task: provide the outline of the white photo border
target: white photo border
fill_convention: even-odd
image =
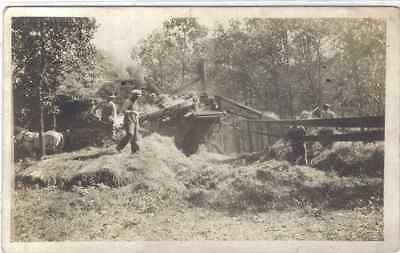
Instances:
[[[321,4],[321,1],[309,1],[309,6],[304,7],[304,1],[299,7],[291,1],[254,1],[249,2],[239,1],[203,2],[164,1],[106,2],[79,2],[75,1],[51,3],[44,3],[40,1],[35,1],[28,3],[10,3],[3,13],[3,62],[2,111],[2,182],[2,247],[5,252],[106,252],[114,251],[125,252],[259,252],[396,252],[400,247],[400,224],[399,220],[400,208],[400,119],[399,114],[400,102],[400,9],[393,7],[400,2],[391,3],[385,2],[386,7],[382,7],[382,1],[369,2],[367,7],[360,7],[360,3],[340,1],[328,2],[332,6],[314,7]],[[11,108],[12,94],[10,66],[11,62],[11,17],[20,16],[41,16],[45,15],[58,16],[88,16],[95,11],[102,12],[127,11],[131,8],[153,8],[156,16],[158,11],[165,11],[182,15],[193,15],[206,8],[210,15],[219,15],[210,13],[225,9],[238,15],[244,15],[243,12],[270,17],[337,18],[365,17],[378,18],[386,20],[387,33],[385,119],[385,153],[384,186],[384,242],[332,241],[158,241],[143,241],[121,242],[111,241],[75,242],[46,242],[34,243],[10,242],[11,216],[10,206],[12,198],[12,184],[13,180],[11,140],[12,132],[12,112]],[[216,8],[220,9],[217,11],[209,11]],[[57,7],[50,7],[50,5],[60,5]],[[36,7],[26,7],[31,4]]]

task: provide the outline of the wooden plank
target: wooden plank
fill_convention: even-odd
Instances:
[[[322,139],[329,141],[341,141],[345,142],[362,141],[383,141],[384,139],[384,131],[382,130],[375,130],[373,131],[360,131],[347,133],[335,134],[326,136],[314,135],[305,136],[304,140],[307,142],[319,141]]]
[[[332,141],[345,141],[343,142],[352,141],[383,141],[384,139],[384,130],[375,130],[371,131],[359,131],[347,133],[333,134],[329,136],[313,135],[308,135],[304,137],[305,142],[310,142],[319,141],[322,139]],[[285,136],[276,134],[269,133],[265,131],[257,131],[251,130],[251,134],[266,136],[271,137],[282,138]],[[247,130],[247,134],[249,134],[249,130]]]
[[[259,117],[257,116],[250,116],[245,114],[239,113],[236,111],[232,109],[225,109],[224,111],[235,116],[241,117],[247,119],[259,119]]]
[[[321,119],[317,119],[295,120],[276,120],[248,119],[248,121],[266,124],[271,124],[292,125],[298,125],[320,127],[347,127],[354,128],[358,127],[369,128],[383,128],[385,124],[384,116],[369,116],[367,117],[355,117],[343,118]]]
[[[252,138],[251,125],[250,121],[247,121],[247,135],[249,147],[249,152],[253,152],[254,148],[253,150],[253,142]]]
[[[264,148],[265,143],[264,142],[264,136],[259,137],[261,138],[256,138],[259,139],[259,143],[260,147],[259,150],[263,150]],[[257,130],[258,131],[263,132],[264,130],[262,125],[258,125]]]
[[[184,102],[167,107],[155,112],[147,113],[140,114],[140,121],[151,120],[159,119],[161,117],[172,114],[177,113],[184,111],[189,110],[193,108],[193,102],[188,101],[184,101]]]
[[[244,121],[240,121],[239,125],[240,137],[241,151],[243,152],[247,152],[248,150],[247,146],[248,144],[246,139],[247,133],[245,133],[245,123]]]
[[[268,137],[283,138],[283,135],[276,134],[270,133],[263,131],[261,131],[251,130],[251,133],[258,135],[266,136]],[[238,130],[236,131],[242,132],[245,130]]]
[[[195,119],[211,119],[209,120],[214,119],[218,119],[222,117],[223,116],[217,115],[210,115],[206,116],[194,116]]]
[[[217,111],[200,111],[198,112],[194,112],[193,115],[196,119],[205,118],[220,118],[224,116],[225,114],[223,112]]]
[[[231,105],[232,106],[239,108],[245,111],[250,114],[257,115],[255,116],[261,117],[263,113],[255,109],[240,103],[233,100],[229,98],[222,96],[220,96],[216,95],[215,98],[218,102],[220,105],[222,100],[224,102],[225,102]]]
[[[240,135],[241,137],[240,131],[236,129],[234,129],[235,138],[237,139],[235,139],[236,149],[237,153],[241,153],[242,149],[241,148],[241,140]]]

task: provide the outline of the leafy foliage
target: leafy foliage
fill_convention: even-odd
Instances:
[[[132,55],[140,60],[146,70],[149,82],[155,83],[168,91],[189,87],[195,90],[201,89],[199,82],[191,83],[199,74],[195,64],[203,60],[206,61],[207,91],[225,95],[261,110],[273,111],[284,117],[293,117],[303,110],[309,110],[315,106],[328,103],[342,116],[371,115],[382,114],[384,110],[385,34],[385,25],[382,21],[371,19],[266,19],[254,18],[230,20],[228,24],[219,24],[213,31],[199,25],[194,19],[180,18],[166,21],[161,29],[152,33],[146,38],[132,51]]]
[[[195,71],[198,62],[205,52],[203,40],[207,34],[207,29],[199,24],[195,18],[173,18],[164,22],[162,28],[154,32],[146,38],[141,41],[137,47],[132,50],[132,59],[138,59],[145,69],[147,74],[147,81],[152,83],[162,90],[172,92],[191,84],[199,79],[198,75]]]
[[[57,93],[81,94],[89,91],[95,79],[95,49],[91,42],[96,29],[95,20],[87,18],[33,17],[19,17],[12,20],[12,52],[13,74],[14,106],[16,123],[33,128],[37,125],[39,102],[48,111],[53,110],[52,104]]]

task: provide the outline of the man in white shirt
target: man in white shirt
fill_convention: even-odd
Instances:
[[[122,111],[124,114],[123,127],[126,133],[126,134],[121,140],[116,148],[120,152],[130,141],[131,145],[131,153],[133,154],[139,151],[139,147],[138,143],[139,135],[138,131],[139,129],[139,107],[137,103],[138,99],[142,96],[142,91],[137,89],[131,91],[131,96],[124,103],[122,107]]]
[[[337,117],[335,112],[330,109],[332,107],[328,104],[324,104],[322,107],[321,116],[321,118],[329,119],[331,118],[335,118]]]
[[[107,97],[107,102],[100,105],[101,109],[101,120],[109,124],[110,128],[110,135],[112,139],[115,139],[115,127],[117,116],[117,107],[115,103],[114,104],[114,99],[117,97],[113,94]],[[95,111],[98,109],[97,107],[93,110]]]

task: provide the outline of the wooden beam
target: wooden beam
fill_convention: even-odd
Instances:
[[[383,141],[384,139],[384,131],[382,130],[375,130],[373,131],[361,131],[346,133],[334,134],[326,136],[325,134],[324,136],[318,135],[308,135],[304,137],[304,141],[307,142],[316,142],[322,140],[320,139],[331,141],[341,141],[345,142],[362,141]],[[253,134],[271,137],[282,138],[285,136],[281,135],[280,135],[268,133],[264,131],[251,131]]]
[[[259,119],[259,117],[255,115],[253,116],[246,115],[241,113],[235,112],[234,110],[228,109],[224,109],[224,111],[230,114],[240,117],[250,120],[253,119]]]
[[[193,113],[193,117],[197,119],[208,118],[220,118],[224,116],[225,114],[223,112],[217,111],[198,111],[200,112],[195,112]]]
[[[194,103],[190,101],[184,101],[184,102],[170,106],[154,112],[141,114],[139,118],[142,122],[146,120],[157,120],[161,118],[159,117],[163,117],[172,114],[181,112],[192,109],[194,105]]]
[[[250,121],[247,121],[247,135],[249,147],[249,152],[253,152],[254,148],[253,150],[253,142],[252,138],[251,125]]]
[[[384,116],[369,116],[367,117],[355,117],[343,118],[321,119],[317,119],[295,120],[273,120],[251,119],[247,119],[249,121],[266,124],[294,125],[298,125],[320,127],[343,127],[354,128],[358,127],[371,128],[384,128],[385,124]]]
[[[237,102],[229,98],[222,96],[220,96],[216,95],[215,97],[219,103],[222,101],[227,103],[231,105],[239,108],[247,112],[248,113],[256,115],[259,117],[262,117],[262,112],[259,111],[255,109],[245,105]]]
[[[377,130],[373,131],[361,131],[346,133],[320,136],[322,135],[313,135],[305,136],[304,140],[309,142],[320,141],[321,139],[329,141],[341,141],[345,142],[362,141],[383,141],[384,139],[384,131],[382,130]]]

